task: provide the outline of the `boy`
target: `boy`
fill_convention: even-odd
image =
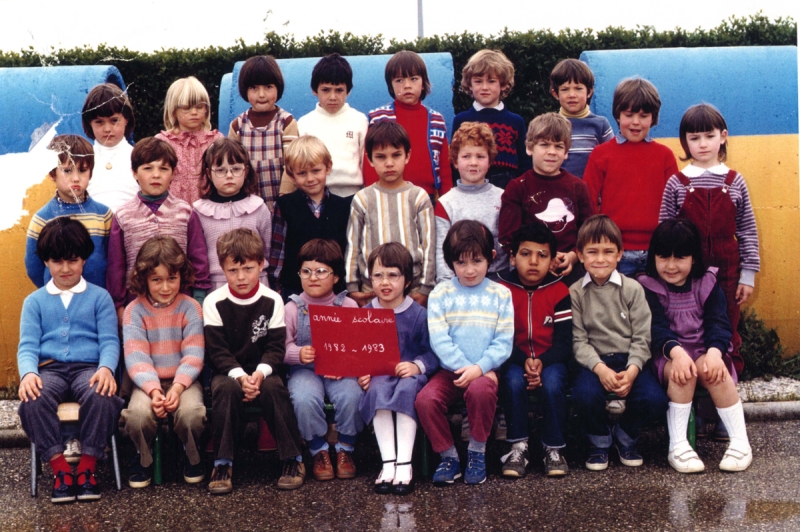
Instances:
[[[463,397],[466,403],[470,424],[470,438],[465,483],[480,484],[486,480],[485,451],[497,404],[498,379],[495,371],[510,357],[514,328],[514,311],[509,289],[485,278],[489,265],[494,258],[493,238],[488,228],[475,220],[461,220],[451,227],[444,244],[444,255],[449,267],[455,271],[456,277],[438,285],[431,294],[428,312],[428,323],[431,347],[439,359],[441,368],[418,394],[415,403],[420,422],[430,440],[434,451],[441,454],[441,461],[433,477],[434,485],[451,484],[462,475],[459,460],[446,415],[449,405]]]
[[[620,230],[607,215],[594,215],[579,230],[577,245],[578,254],[587,274],[570,287],[573,322],[573,349],[579,368],[571,386],[571,398],[587,435],[590,447],[585,465],[587,469],[595,471],[605,470],[608,465],[608,452],[613,440],[622,464],[631,467],[641,466],[643,462],[636,445],[642,425],[664,417],[669,400],[651,371],[642,371],[644,365],[650,358],[650,337],[651,315],[642,286],[636,281],[621,274],[616,269],[623,254],[623,240]],[[606,396],[609,392],[627,400],[626,408],[614,430],[610,430],[606,422]]]
[[[507,440],[511,445],[510,452],[503,457],[502,475],[509,477],[523,477],[528,460],[528,394],[530,390],[538,391],[543,418],[541,440],[544,451],[544,468],[546,476],[562,476],[568,473],[567,463],[560,451],[566,446],[564,435],[567,418],[567,365],[572,357],[572,313],[568,286],[550,272],[550,265],[556,254],[556,237],[545,224],[537,220],[516,230],[510,244],[512,270],[500,276],[500,283],[511,291],[514,308],[514,348],[509,359],[500,370],[500,399],[507,418]]]
[[[335,52],[322,58],[314,67],[311,78],[311,88],[313,93],[319,100],[314,110],[298,119],[297,126],[300,135],[313,135],[319,138],[331,152],[332,166],[327,184],[332,194],[343,197],[351,197],[363,187],[362,163],[364,144],[368,123],[366,115],[350,107],[346,101],[353,87],[352,78],[352,70],[347,60]],[[284,194],[295,190],[291,182],[283,182],[280,193]]]
[[[204,301],[203,308],[206,355],[212,369],[212,435],[216,457],[209,487],[211,494],[226,494],[232,491],[232,468],[236,436],[241,430],[243,403],[253,402],[260,407],[269,430],[276,437],[278,454],[283,463],[282,474],[277,483],[278,489],[295,489],[302,486],[306,469],[302,461],[301,440],[288,392],[279,374],[285,351],[284,306],[280,296],[259,282],[259,275],[263,267],[264,244],[258,234],[249,229],[239,228],[223,235],[217,242],[217,253],[228,283],[210,294]]]
[[[552,263],[552,267],[559,275],[568,276],[577,262],[575,247],[577,232],[586,219],[595,213],[595,206],[590,200],[589,192],[585,183],[562,168],[563,161],[567,159],[571,140],[571,126],[567,119],[556,113],[546,113],[535,118],[529,125],[526,140],[526,152],[532,157],[533,169],[510,183],[503,194],[499,228],[499,240],[504,247],[508,247],[512,240],[514,232],[521,226],[536,220],[544,222],[556,235],[558,252]]]
[[[277,199],[273,220],[273,226],[268,275],[271,286],[280,288],[284,300],[303,291],[301,280],[297,273],[300,269],[297,257],[301,247],[313,238],[334,239],[343,254],[347,243],[347,226],[350,215],[350,199],[334,195],[327,187],[327,179],[332,171],[332,158],[324,143],[316,137],[307,135],[299,138],[288,146],[284,154],[286,174],[298,189]],[[344,289],[344,283],[335,287],[340,291]]]
[[[119,342],[111,298],[105,290],[87,282],[82,276],[83,267],[95,248],[89,234],[81,222],[65,217],[59,217],[46,224],[39,236],[36,252],[50,271],[51,277],[47,284],[26,298],[22,310],[18,356],[18,367],[21,379],[19,390],[20,405],[19,414],[25,432],[37,448],[39,454],[50,463],[55,479],[51,500],[55,503],[99,499],[101,495],[95,472],[96,460],[104,455],[108,439],[114,432],[123,400],[115,395],[116,387],[114,372],[119,360]],[[80,403],[82,455],[75,476],[63,455],[57,412],[58,403],[73,399]]]
[[[657,225],[663,192],[668,179],[679,172],[673,152],[667,147],[654,141],[649,135],[650,127],[657,125],[661,102],[657,89],[649,81],[636,77],[623,80],[616,88],[613,99],[612,112],[619,125],[619,133],[614,140],[599,146],[591,152],[583,179],[589,187],[592,204],[600,204],[599,212],[608,215],[620,227],[625,250],[619,265],[619,272],[629,277],[645,269],[647,250],[652,233]]]
[[[591,112],[588,105],[593,94],[594,76],[588,65],[576,59],[569,58],[559,62],[550,74],[550,92],[560,103],[559,113],[568,119],[572,126],[571,143],[569,157],[564,165],[565,170],[582,179],[590,153],[595,147],[608,141],[614,137],[613,131],[606,117],[596,115]]]
[[[176,240],[195,269],[195,280],[190,293],[200,304],[211,286],[207,249],[200,220],[189,204],[170,194],[169,188],[177,162],[177,157],[172,147],[166,142],[152,136],[138,141],[131,154],[132,177],[139,183],[140,191],[138,196],[118,209],[112,221],[108,252],[107,286],[115,305],[120,325],[125,306],[137,297],[127,288],[127,281],[134,266],[139,249],[150,238],[161,235],[170,236]]]
[[[50,272],[45,266],[43,259],[36,254],[38,239],[45,224],[56,217],[65,216],[78,220],[85,226],[91,236],[94,251],[87,257],[84,272],[87,281],[102,288],[106,287],[107,260],[106,255],[112,222],[112,212],[108,207],[92,199],[86,191],[92,176],[95,160],[92,146],[82,137],[75,135],[61,135],[54,138],[48,147],[58,158],[54,157],[56,165],[48,174],[56,186],[56,195],[32,217],[27,233],[25,263],[28,276],[37,288],[45,286],[51,279]]]
[[[495,279],[499,272],[508,270],[508,257],[505,251],[500,248],[498,238],[498,220],[503,190],[486,181],[487,172],[498,153],[492,131],[487,124],[476,122],[467,122],[462,124],[453,136],[450,152],[450,162],[459,170],[460,178],[456,187],[440,198],[434,209],[436,225],[436,282],[440,283],[453,277],[453,272],[448,268],[443,256],[442,245],[452,224],[462,219],[473,219],[485,224],[494,236],[494,246],[498,251],[497,258],[489,269],[490,278]]]
[[[355,478],[356,470],[352,455],[357,435],[363,428],[364,424],[358,409],[363,393],[355,378],[322,377],[314,373],[315,350],[311,343],[311,334],[308,305],[358,307],[357,303],[346,296],[346,292],[334,293],[334,287],[344,274],[344,259],[339,245],[331,240],[313,239],[306,243],[300,250],[297,262],[301,265],[297,273],[302,282],[303,291],[299,296],[292,295],[286,307],[286,351],[284,362],[289,365],[288,388],[301,433],[313,458],[313,473],[316,480],[322,481],[334,479],[334,473],[329,452],[329,445],[325,438],[328,426],[324,409],[324,400],[326,395],[335,406],[335,421],[338,432],[338,441],[336,445],[336,477],[340,479]]]
[[[347,230],[346,275],[347,288],[350,295],[362,307],[374,298],[373,290],[367,267],[367,259],[373,248],[383,243],[395,241],[404,244],[411,252],[414,262],[414,274],[410,296],[422,306],[426,306],[427,298],[435,283],[435,229],[431,202],[425,190],[404,180],[405,167],[411,156],[411,145],[405,129],[396,122],[384,121],[375,124],[369,129],[365,141],[365,148],[370,164],[378,175],[378,182],[358,192],[353,198]]]
[[[514,85],[514,65],[501,51],[484,49],[473,55],[462,71],[461,90],[474,98],[473,107],[458,114],[454,118],[452,131],[456,131],[465,122],[483,122],[488,124],[493,132],[499,153],[492,163],[486,179],[503,190],[511,180],[519,176],[531,168],[530,161],[524,156],[525,142],[525,123],[522,117],[507,110],[502,101],[510,92]]]

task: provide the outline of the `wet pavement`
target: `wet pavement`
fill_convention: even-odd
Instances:
[[[0,449],[0,467],[3,473],[0,489],[0,531],[10,531],[225,530],[549,530],[568,531],[731,530],[800,530],[800,421],[749,422],[748,426],[755,459],[748,472],[725,475],[716,469],[726,444],[698,439],[700,457],[706,462],[707,472],[693,476],[676,474],[666,463],[666,436],[664,426],[643,433],[640,448],[646,461],[642,468],[625,468],[612,453],[611,467],[603,473],[583,470],[581,450],[572,444],[567,453],[571,474],[558,480],[543,477],[540,452],[535,447],[528,476],[516,481],[500,478],[499,457],[507,445],[501,442],[489,443],[489,481],[477,487],[458,484],[440,489],[426,480],[418,483],[415,493],[405,497],[376,495],[371,490],[380,462],[374,439],[366,436],[357,449],[358,478],[348,481],[308,482],[301,489],[287,493],[274,488],[280,466],[274,453],[239,452],[234,467],[234,492],[227,496],[210,496],[203,485],[189,486],[173,478],[161,486],[115,492],[109,463],[99,465],[99,475],[105,489],[102,501],[55,506],[48,501],[51,487],[47,465],[37,499],[29,494],[29,451],[25,449]],[[120,460],[124,467],[133,452],[129,442],[122,443]]]

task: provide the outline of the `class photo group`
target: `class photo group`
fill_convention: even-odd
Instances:
[[[130,488],[147,489],[154,477],[153,439],[169,417],[183,446],[183,479],[215,494],[229,494],[235,485],[234,460],[251,407],[258,407],[259,449],[275,449],[282,466],[277,489],[300,489],[305,482],[355,478],[358,434],[374,431],[382,466],[373,486],[376,494],[409,494],[416,488],[412,460],[420,429],[439,458],[433,485],[482,484],[487,478],[486,445],[497,423],[507,428],[500,475],[516,479],[530,473],[556,477],[570,473],[564,454],[569,411],[578,419],[586,469],[600,472],[611,462],[637,468],[644,463],[637,444],[642,428],[666,418],[669,464],[677,473],[698,473],[707,467],[686,438],[696,389],[706,389],[716,409],[716,435],[728,442],[718,469],[731,472],[747,470],[753,458],[736,384],[743,367],[738,328],[740,306],[750,298],[760,266],[758,233],[744,176],[726,166],[729,128],[712,101],[687,108],[680,123],[681,171],[672,150],[650,137],[662,104],[657,87],[642,77],[625,78],[615,88],[610,118],[590,112],[595,77],[586,62],[565,58],[550,72],[550,92],[561,110],[538,115],[528,124],[503,104],[514,85],[514,66],[501,51],[484,49],[472,56],[461,73],[460,89],[475,100],[450,123],[423,102],[432,89],[423,57],[403,50],[390,57],[383,73],[391,102],[364,115],[346,102],[354,87],[351,65],[339,54],[326,55],[314,66],[309,85],[318,101],[314,110],[298,119],[278,105],[286,87],[279,65],[271,55],[249,57],[238,74],[238,92],[250,107],[230,123],[226,135],[210,126],[211,104],[206,88],[193,76],[174,81],[163,100],[163,132],[131,144],[135,103],[115,84],[99,84],[88,93],[82,112],[83,135],[57,135],[49,144],[56,195],[30,220],[24,261],[28,276],[37,289],[23,301],[18,352],[20,418],[25,432],[53,473],[52,503],[101,499],[95,464],[118,429],[137,451],[123,473]],[[314,306],[381,309],[394,312],[400,361],[384,375],[325,375],[314,367],[338,354],[311,333]],[[80,403],[80,423],[60,425],[57,407],[68,400]],[[454,408],[463,411],[461,453],[447,418]],[[543,463],[531,464],[529,445],[542,445]],[[339,438],[328,442],[330,404]],[[541,416],[528,419],[532,396]],[[539,442],[528,441],[534,424]]]

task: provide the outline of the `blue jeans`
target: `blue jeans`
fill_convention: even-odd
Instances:
[[[614,435],[622,445],[627,446],[637,442],[642,427],[664,417],[668,406],[668,399],[652,371],[646,368],[639,373],[626,397],[626,409],[620,420]],[[605,409],[607,392],[596,374],[582,366],[573,381],[571,391],[571,400],[578,413],[581,422],[590,444],[595,447],[607,449],[611,446],[612,440],[611,430],[607,423],[607,414]],[[611,369],[617,373],[627,368],[628,356],[626,352],[601,357],[603,362]]]
[[[634,278],[636,273],[645,272],[647,260],[647,251],[624,251],[621,259],[616,268],[618,272],[630,278]]]
[[[540,407],[543,417],[541,436],[541,442],[544,446],[560,448],[565,446],[564,433],[567,417],[567,401],[566,396],[568,387],[567,370],[565,364],[557,363],[544,368],[541,378],[542,386],[533,392],[538,394]],[[528,439],[528,411],[529,403],[527,385],[523,367],[509,363],[501,372],[500,393],[500,402],[505,412],[507,427],[507,440],[511,443]]]

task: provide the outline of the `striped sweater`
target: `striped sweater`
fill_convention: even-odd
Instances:
[[[574,117],[564,112],[563,108],[559,112],[568,119],[572,127],[571,144],[568,154],[568,158],[562,163],[562,169],[582,179],[590,154],[595,147],[614,138],[614,133],[608,120],[603,116],[596,115],[590,112],[584,117]]]
[[[126,307],[123,318],[124,359],[128,374],[136,385],[149,395],[154,389],[163,390],[160,381],[172,379],[188,388],[198,377],[203,367],[205,342],[204,337],[202,311],[199,304],[192,298],[180,293],[172,304],[164,308],[155,308],[148,302],[146,297],[140,296]]]

